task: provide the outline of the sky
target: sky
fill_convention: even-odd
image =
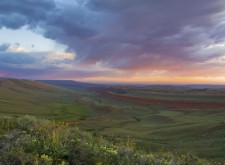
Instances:
[[[0,0],[0,77],[9,77],[27,79],[47,79],[72,80],[88,82],[127,83],[172,84],[225,84],[225,0],[111,0],[9,0]]]

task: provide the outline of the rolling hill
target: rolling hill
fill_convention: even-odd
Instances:
[[[86,113],[85,107],[82,106],[77,103],[81,95],[74,91],[70,91],[65,89],[35,81],[14,79],[2,78],[0,81],[0,114],[25,115],[32,115],[39,116],[51,119],[51,118],[58,119],[63,119],[61,120],[67,119],[67,120],[71,118],[75,119],[81,117]]]

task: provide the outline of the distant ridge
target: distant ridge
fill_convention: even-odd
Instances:
[[[184,86],[191,88],[204,89],[208,88],[211,89],[220,89],[225,88],[225,85],[218,85],[204,84],[189,84]]]
[[[140,87],[146,87],[156,89],[164,89],[164,90],[168,89],[166,90],[171,89],[176,90],[183,89],[181,90],[186,89],[202,89],[200,90],[207,89],[213,90],[220,89],[225,89],[225,85],[218,85],[202,84],[195,84],[179,85],[168,85],[164,84],[166,85],[144,85]]]
[[[71,80],[37,80],[35,81],[47,84],[56,86],[69,89],[76,90],[86,90],[88,88],[99,87],[103,87],[106,85],[100,84],[88,83],[75,81]]]
[[[37,82],[41,82],[47,84],[56,86],[69,89],[76,90],[82,90],[95,87],[105,87],[120,86],[141,87],[145,87],[157,89],[173,89],[177,90],[182,89],[225,89],[225,85],[221,85],[205,84],[190,84],[184,85],[174,84],[128,84],[118,84],[120,83],[115,84],[111,83],[112,84],[102,84],[82,82],[70,80],[36,80]]]

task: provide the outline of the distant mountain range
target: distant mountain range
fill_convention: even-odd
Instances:
[[[108,84],[104,84],[92,83],[82,82],[70,80],[37,80],[35,81],[22,79],[8,78],[0,78],[0,86],[12,86],[17,85],[29,88],[37,88],[50,87],[47,85],[51,85],[69,89],[76,90],[87,90],[88,88],[99,87],[118,86],[128,86],[141,87],[158,88],[162,89],[171,88],[184,88],[203,89],[220,89],[225,88],[225,85],[202,84],[197,84],[177,85],[151,84],[153,85],[145,84],[118,84],[120,83],[112,84],[114,83]]]
[[[78,90],[85,89],[93,87],[99,87],[116,86],[132,86],[143,87],[160,88],[166,89],[167,88],[185,88],[202,89],[207,89],[205,88],[214,89],[220,89],[225,88],[225,85],[221,85],[203,84],[196,84],[178,85],[160,85],[154,84],[156,85],[140,84],[118,84],[120,83],[112,84],[103,84],[91,83],[81,82],[70,80],[36,80],[39,82],[61,87],[69,89]]]

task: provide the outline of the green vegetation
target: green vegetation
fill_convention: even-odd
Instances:
[[[0,117],[0,164],[8,165],[25,165],[29,164],[34,165],[77,165],[81,164],[100,165],[119,165],[117,164],[126,165],[178,165],[182,164],[193,165],[204,165],[208,163],[190,154],[186,154],[166,152],[154,153],[141,151],[135,148],[135,144],[128,138],[127,141],[123,142],[112,141],[101,136],[93,136],[89,133],[81,131],[77,127],[72,127],[65,123],[46,120],[28,116],[16,117]]]
[[[181,153],[189,152],[199,157],[210,161],[224,163],[225,161],[225,122],[224,118],[225,114],[225,89],[203,89],[199,90],[180,87],[141,87],[119,86],[113,86],[109,87],[88,85],[88,88],[82,86],[82,82],[75,89],[80,89],[79,92],[73,90],[56,87],[33,81],[10,79],[0,79],[0,116],[10,115],[17,117],[25,115],[32,115],[39,118],[43,118],[51,120],[62,121],[68,123],[72,126],[77,126],[82,130],[88,131],[92,134],[100,134],[105,137],[113,137],[125,142],[128,136],[136,143],[138,149],[153,152],[177,152]]]

